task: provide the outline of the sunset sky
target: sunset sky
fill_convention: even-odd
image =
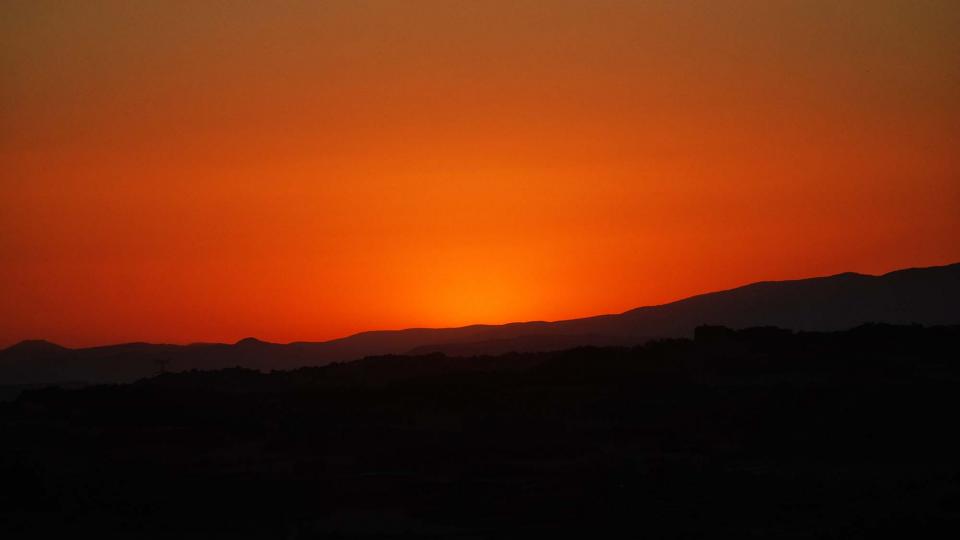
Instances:
[[[0,6],[0,347],[31,337],[77,346],[133,341],[234,341],[250,334],[270,341],[321,340],[369,329],[560,319],[614,312],[759,280],[796,278],[849,271],[873,273],[960,261],[960,1],[935,1],[548,1],[82,1],[5,0]]]

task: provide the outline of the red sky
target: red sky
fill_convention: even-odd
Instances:
[[[320,340],[369,329],[568,318],[618,311],[763,279],[786,279],[848,271],[875,272],[960,261],[960,3],[946,1],[513,1],[163,2],[10,0],[0,5],[0,347],[30,337],[76,346],[138,340],[161,342],[232,341],[250,335],[273,341]]]

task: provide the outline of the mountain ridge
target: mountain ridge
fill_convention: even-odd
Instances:
[[[935,325],[960,324],[960,262],[949,265],[900,269],[877,275],[848,272],[812,278],[756,282],[728,289],[695,295],[672,302],[635,308],[623,312],[554,321],[523,321],[499,325],[479,324],[447,328],[415,328],[365,331],[336,339],[318,342],[298,341],[285,344],[266,342],[249,336],[232,344],[219,343],[167,344],[131,343],[72,349],[41,341],[24,341],[0,351],[0,384],[56,383],[61,381],[124,382],[150,375],[161,369],[181,370],[241,367],[264,370],[283,369],[348,361],[376,355],[440,353],[465,356],[554,350],[579,346],[636,345],[655,338],[690,337],[695,327],[706,324],[742,328],[754,326],[777,326],[794,330],[841,330],[871,322]]]

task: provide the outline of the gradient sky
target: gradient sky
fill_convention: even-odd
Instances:
[[[758,280],[795,278],[846,271],[875,272],[960,261],[960,1],[773,1],[303,1],[83,1],[5,0],[0,6],[0,346],[31,337],[74,346],[141,340],[161,342],[232,341],[251,334],[272,341],[319,340],[368,329],[566,318],[613,312]]]

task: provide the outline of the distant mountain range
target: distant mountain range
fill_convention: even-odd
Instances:
[[[161,369],[178,371],[239,366],[263,370],[316,366],[378,355],[444,353],[453,357],[562,349],[587,345],[636,345],[655,338],[690,337],[697,326],[706,324],[740,328],[759,326],[776,326],[796,330],[825,331],[846,329],[869,322],[933,325],[960,324],[960,263],[945,266],[899,270],[879,276],[847,273],[826,277],[786,281],[760,282],[729,290],[705,294],[662,305],[637,308],[623,313],[552,322],[541,321],[435,329],[420,328],[391,331],[372,331],[324,342],[267,343],[249,337],[234,344],[206,344],[178,345],[135,343],[88,348],[70,349],[45,341],[25,341],[0,351],[0,385],[126,382],[155,374]]]

